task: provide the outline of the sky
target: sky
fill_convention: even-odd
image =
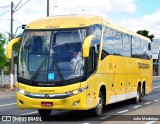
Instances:
[[[86,14],[99,15],[109,20],[114,23],[127,28],[135,32],[139,30],[148,30],[150,33],[155,35],[155,38],[160,38],[160,1],[158,0],[50,0],[50,16],[60,15],[73,14]],[[46,17],[46,12],[47,0],[12,0],[15,8],[19,2],[21,2],[20,3],[17,8],[20,8],[13,14],[14,20],[14,28],[13,32],[15,33],[17,28],[23,24],[27,24],[32,21],[36,20],[40,18]],[[5,33],[7,36],[7,32],[10,32],[10,10],[11,0],[1,0],[0,5],[0,32]],[[19,33],[23,30],[19,28],[17,33]]]

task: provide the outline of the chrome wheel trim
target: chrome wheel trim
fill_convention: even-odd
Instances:
[[[101,113],[103,109],[103,100],[101,96],[98,97],[98,102],[97,107],[98,113]]]

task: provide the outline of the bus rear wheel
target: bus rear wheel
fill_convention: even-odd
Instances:
[[[140,102],[142,102],[144,100],[145,92],[145,85],[143,85],[142,89]]]
[[[135,96],[134,100],[137,105],[140,101],[141,99],[141,90],[140,86],[138,86],[137,91],[136,98]]]
[[[99,94],[98,101],[96,108],[94,110],[95,116],[100,116],[102,114],[103,110],[104,102],[104,98],[102,92],[100,90]]]
[[[52,111],[53,110],[44,110],[38,109],[38,111],[41,117],[49,117]]]

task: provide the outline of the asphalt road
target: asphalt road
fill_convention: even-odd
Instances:
[[[160,77],[153,79],[153,88],[152,93],[146,96],[145,97],[144,101],[138,104],[134,104],[131,100],[128,100],[110,105],[105,106],[104,111],[102,116],[98,117],[93,117],[92,115],[92,111],[52,111],[51,117],[47,120],[54,122],[55,123],[69,123],[90,124],[103,123],[101,124],[110,123],[120,124],[118,123],[126,124],[130,123],[133,124],[137,124],[141,123],[145,124],[160,123],[160,121],[156,121],[158,119],[160,120]],[[9,115],[15,116],[19,116],[23,117],[34,116],[38,117],[39,116],[37,110],[20,110],[17,108],[15,91],[12,91],[8,92],[0,92],[0,115],[6,115],[11,116]],[[15,122],[12,121],[8,123],[22,123],[21,121]],[[47,121],[46,121],[42,123],[51,123]],[[27,124],[33,122],[26,122]],[[0,122],[1,123],[6,123],[4,122]],[[37,118],[40,119],[40,118],[41,117]],[[41,123],[39,122],[38,122],[36,123]]]

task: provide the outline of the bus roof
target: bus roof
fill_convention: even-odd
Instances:
[[[74,14],[70,15],[62,15],[50,17],[48,17],[37,20],[30,23],[26,26],[26,29],[57,29],[68,28],[85,27],[94,24],[101,24],[106,26],[117,30],[140,38],[146,40],[150,42],[149,38],[147,38],[143,36],[131,31],[126,28],[122,27],[112,23],[108,20],[104,19],[100,16],[90,15],[83,15]]]
[[[84,27],[94,24],[102,24],[102,18],[100,16],[86,15],[78,15],[74,14],[72,15],[65,15],[49,17],[43,18],[32,22],[28,24],[26,28],[29,29],[49,29],[66,28],[71,28],[80,27]]]

